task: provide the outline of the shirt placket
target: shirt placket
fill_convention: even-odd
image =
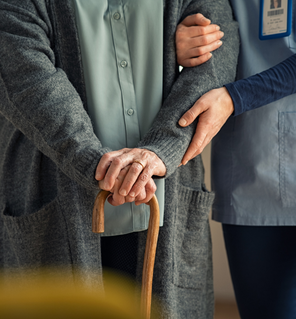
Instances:
[[[138,120],[136,101],[132,70],[131,60],[128,42],[128,37],[126,23],[126,18],[124,14],[124,4],[122,0],[109,0],[109,9],[111,24],[111,28],[113,39],[119,83],[120,83],[122,98],[122,110],[124,119],[126,135],[126,147],[135,147],[138,143],[140,139],[140,132]]]

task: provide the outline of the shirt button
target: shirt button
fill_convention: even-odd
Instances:
[[[130,116],[134,114],[134,111],[131,107],[127,112],[128,115]]]
[[[119,20],[121,17],[120,13],[116,12],[117,13],[114,13],[113,17],[115,20]]]
[[[126,68],[128,64],[127,61],[124,60],[120,62],[120,64],[122,68]]]

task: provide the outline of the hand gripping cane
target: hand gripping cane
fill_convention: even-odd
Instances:
[[[141,301],[141,311],[143,318],[150,319],[151,307],[153,274],[155,257],[159,230],[159,207],[157,199],[155,195],[149,202],[150,210],[150,216],[147,236],[144,260],[142,278]],[[100,191],[96,198],[93,209],[92,230],[95,233],[104,233],[104,204],[110,192],[106,191]]]

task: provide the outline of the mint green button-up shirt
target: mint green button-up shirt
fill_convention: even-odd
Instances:
[[[136,147],[142,136],[147,132],[159,110],[162,102],[163,60],[163,0],[73,0],[82,53],[82,59],[85,79],[89,113],[93,123],[95,132],[103,145],[115,150],[127,147],[131,148]],[[148,229],[149,207],[145,205],[135,206],[133,202],[115,207],[106,202],[105,209],[105,236],[118,235]],[[156,180],[157,189],[156,194],[160,204],[160,227],[163,223],[164,199],[164,179]]]

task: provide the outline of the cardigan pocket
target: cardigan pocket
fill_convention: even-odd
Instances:
[[[177,287],[196,289],[206,286],[208,280],[212,281],[212,252],[209,223],[209,212],[215,195],[205,190],[197,191],[180,185],[179,190],[179,204],[175,215],[173,259],[173,282]]]
[[[280,190],[280,194],[283,207],[287,208],[296,206],[295,186],[296,178],[296,151],[295,147],[296,143],[296,112],[279,112],[279,141],[280,175],[280,180],[279,184]]]
[[[8,207],[4,207],[1,212],[1,217],[3,221],[3,243],[5,248],[2,253],[5,267],[21,267],[28,268],[46,266],[61,266],[71,263],[71,259],[67,233],[66,224],[57,198],[56,198],[35,213],[18,217],[14,217],[11,211]]]

